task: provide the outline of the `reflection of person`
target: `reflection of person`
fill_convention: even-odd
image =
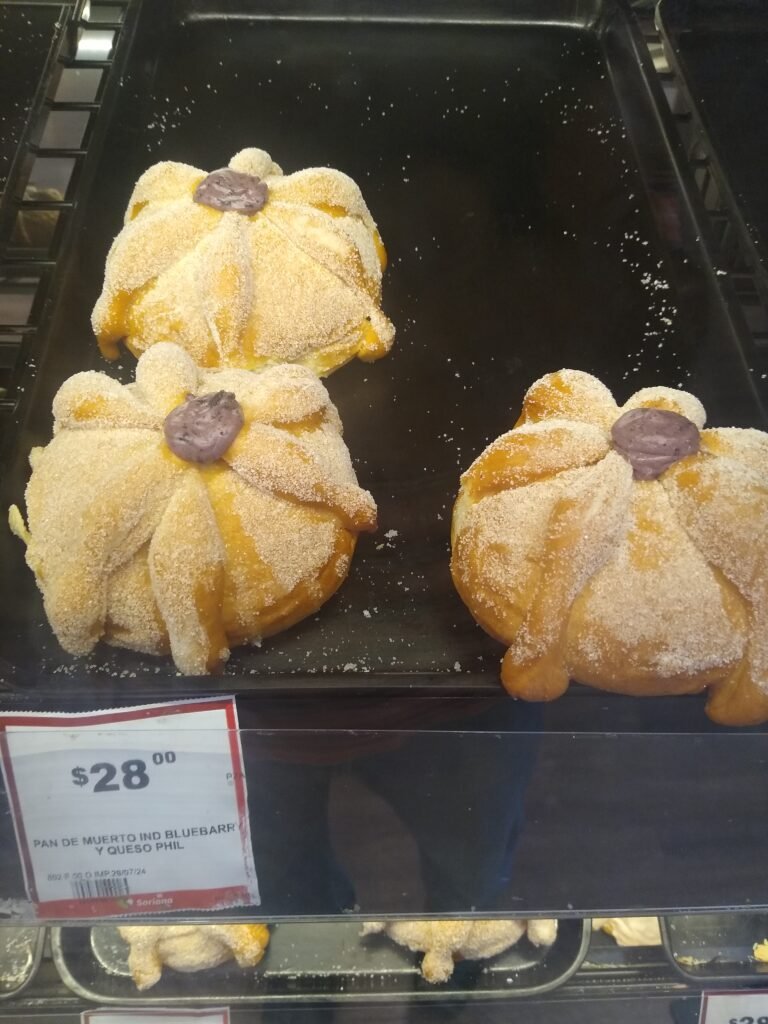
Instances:
[[[366,705],[367,731],[383,724],[416,731],[274,733],[266,738],[243,732],[255,859],[262,892],[264,914],[324,914],[359,908],[361,913],[426,913],[444,914],[497,909],[497,901],[510,881],[514,852],[522,827],[524,793],[533,770],[542,708],[500,698],[481,701],[426,701],[406,720],[394,723],[393,700],[384,709],[377,700]],[[370,835],[373,805],[383,798],[403,828],[402,835]],[[328,819],[331,784],[340,785],[346,805],[342,821]],[[410,877],[414,864],[403,854],[405,838],[417,847],[424,892]],[[330,714],[322,729],[340,729],[343,716]],[[351,863],[352,882],[338,861]],[[240,713],[241,727],[246,728],[248,712]],[[356,891],[365,906],[356,907]],[[383,842],[389,856],[379,856]]]

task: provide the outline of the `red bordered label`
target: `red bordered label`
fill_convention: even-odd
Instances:
[[[0,751],[27,891],[40,917],[72,919],[259,905],[259,892],[252,852],[245,777],[234,697],[74,714],[0,714]]]

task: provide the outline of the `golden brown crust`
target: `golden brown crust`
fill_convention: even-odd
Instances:
[[[501,679],[511,694],[530,700],[550,700],[564,693],[570,677],[606,690],[637,695],[694,693],[709,688],[707,714],[725,724],[751,724],[768,719],[768,435],[756,430],[702,430],[700,451],[673,464],[655,480],[633,480],[631,464],[611,448],[611,426],[626,410],[657,407],[686,417],[702,429],[705,411],[694,395],[667,388],[644,388],[619,409],[605,386],[585,373],[563,370],[536,381],[527,394],[518,426],[488,447],[464,475],[454,511],[452,573],[458,591],[479,623],[509,647],[502,662]]]
[[[102,292],[92,313],[93,326],[104,355],[116,357],[121,339],[137,357],[160,339],[181,345],[201,367],[228,366],[253,369],[280,362],[299,362],[323,376],[356,356],[369,361],[387,354],[394,337],[394,328],[381,311],[381,279],[387,256],[358,186],[343,173],[326,168],[309,169],[284,177],[280,168],[261,150],[247,149],[233,157],[229,168],[264,179],[269,190],[266,205],[256,213],[223,212],[194,201],[193,196],[207,172],[184,164],[165,162],[149,168],[137,183],[126,210],[125,225],[110,249]]]
[[[557,933],[557,920],[478,920],[409,920],[385,922],[368,922],[363,925],[362,936],[384,933],[394,941],[414,952],[424,953],[421,968],[422,976],[430,983],[446,982],[451,976],[456,962],[463,959],[472,960],[485,959],[498,955],[519,941],[526,933],[533,945],[548,946],[554,943]]]
[[[129,966],[137,989],[144,991],[160,981],[163,965],[185,973],[208,969],[233,959],[243,968],[254,967],[262,960],[269,942],[269,930],[265,924],[227,925],[199,925],[119,926],[120,935],[129,945]]]
[[[197,370],[187,354],[171,344],[157,344],[139,361],[135,384],[122,386],[101,373],[80,373],[65,383],[54,400],[55,436],[46,448],[36,450],[27,495],[28,532],[17,512],[12,517],[16,532],[27,542],[27,561],[37,577],[51,626],[67,652],[86,655],[100,639],[147,653],[171,653],[184,674],[204,674],[222,665],[232,645],[261,639],[313,613],[332,595],[347,575],[358,532],[376,528],[376,506],[370,494],[359,487],[341,434],[338,415],[321,383],[306,367],[282,365],[261,372]],[[163,418],[190,395],[208,394],[227,389],[239,400],[245,424],[222,458],[204,466],[185,461],[173,453],[163,438]]]

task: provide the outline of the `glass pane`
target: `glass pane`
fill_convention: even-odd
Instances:
[[[121,22],[123,19],[124,11],[122,7],[89,2],[85,4],[82,15],[83,19],[92,23],[107,22]]]
[[[81,145],[89,119],[89,113],[80,111],[54,111],[48,113],[42,135],[39,144],[41,148],[77,148]]]
[[[111,52],[115,35],[115,31],[94,30],[88,29],[81,32],[78,43],[76,54],[76,60],[105,60]]]
[[[54,98],[57,102],[92,102],[96,98],[103,73],[102,69],[92,69],[64,68],[61,74]]]
[[[531,710],[507,699],[463,717],[463,732],[444,732],[446,701],[422,710],[420,731],[240,729],[252,850],[261,904],[220,911],[221,918],[279,920],[344,914],[364,921],[403,916],[520,918],[532,915],[560,918],[669,912],[683,906],[718,909],[749,905],[756,911],[766,907],[763,848],[768,794],[755,784],[768,757],[768,736],[756,734],[570,734],[514,730],[532,724]],[[188,854],[206,862],[206,887],[226,883],[225,863],[210,854],[216,835],[238,823],[231,810],[205,808],[195,753],[201,734],[181,729],[161,738],[138,731],[116,743],[115,734],[91,728],[88,749],[70,754],[61,772],[45,776],[45,760],[38,760],[40,802],[27,829],[27,844],[50,844],[47,864],[67,875],[73,896],[98,895],[101,875],[92,864],[119,868],[125,912],[143,914],[158,909],[142,887],[142,870],[165,857],[177,873]],[[7,794],[0,802],[0,895],[23,917],[30,917]],[[71,820],[59,811],[71,793],[88,809]],[[125,762],[134,765],[142,762],[141,786],[125,780]],[[173,807],[157,800],[169,779],[177,785]],[[109,786],[96,790],[112,760],[116,771]],[[141,826],[135,827],[131,801],[141,808]],[[75,744],[76,730],[66,729],[67,743]],[[193,909],[184,916],[201,919]]]
[[[35,277],[7,279],[0,281],[0,323],[11,325],[23,325],[28,323],[30,314],[39,282],[39,278]]]
[[[25,199],[43,198],[48,199],[64,199],[75,165],[75,160],[71,158],[42,157],[38,156],[34,160],[27,186],[25,192]]]
[[[55,210],[40,210],[29,208],[24,208],[17,213],[11,238],[11,245],[16,247],[48,250],[50,246],[59,220],[60,212]],[[49,198],[43,193],[36,192],[33,198]]]

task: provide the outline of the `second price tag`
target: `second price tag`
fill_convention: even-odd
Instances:
[[[703,993],[699,1019],[700,1024],[768,1024],[768,990],[719,991]]]

